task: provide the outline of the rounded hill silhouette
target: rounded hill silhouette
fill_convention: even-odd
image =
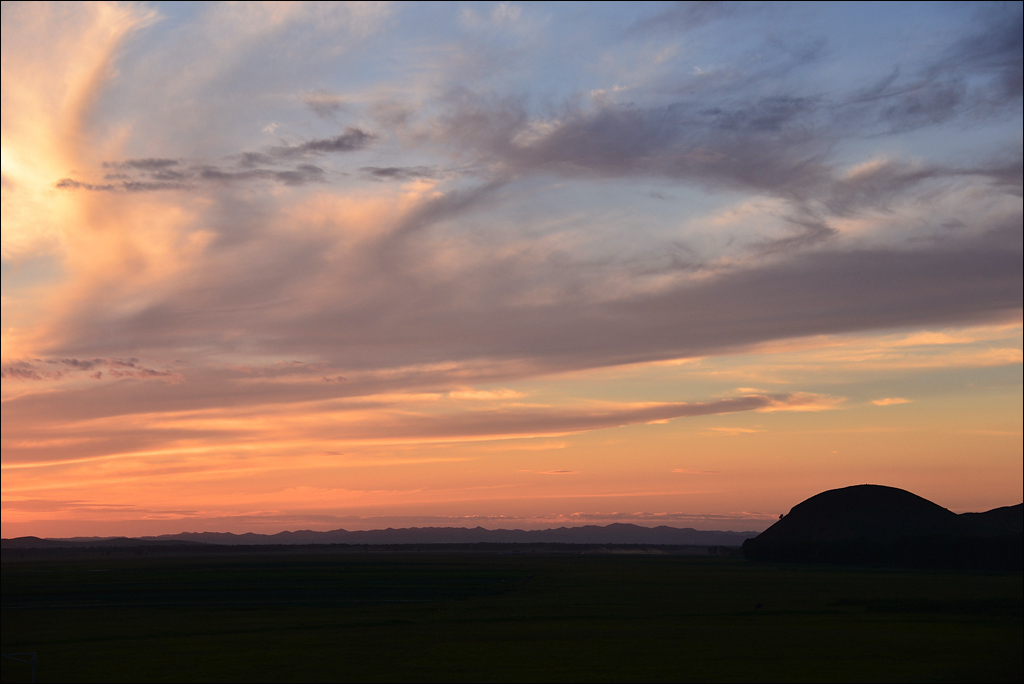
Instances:
[[[795,506],[788,514],[758,537],[766,540],[808,541],[812,540],[831,541],[864,538],[880,541],[889,541],[908,535],[952,533],[957,528],[958,515],[930,501],[905,490],[886,486],[865,484],[827,491],[816,495]]]
[[[987,513],[958,515],[928,500],[902,489],[878,485],[864,484],[823,492],[803,501],[758,537],[746,541],[743,546],[744,555],[750,560],[963,568],[1020,569],[1023,545],[1020,528],[1005,522],[1021,519],[1022,506],[1008,507]]]

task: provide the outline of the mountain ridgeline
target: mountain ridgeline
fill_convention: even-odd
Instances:
[[[50,548],[74,546],[148,546],[157,544],[247,546],[333,544],[370,545],[421,544],[625,544],[739,547],[746,539],[756,536],[756,532],[707,531],[661,526],[648,528],[632,524],[616,523],[605,526],[593,525],[536,530],[468,528],[453,527],[391,528],[378,530],[352,531],[341,529],[329,531],[288,531],[269,535],[250,533],[191,532],[134,539],[110,538],[41,539],[30,537],[3,540],[4,548]]]
[[[899,488],[867,484],[826,491],[804,500],[763,533],[696,530],[664,526],[648,527],[622,523],[535,530],[448,527],[394,528],[359,531],[288,531],[275,534],[195,532],[137,538],[83,537],[68,539],[15,538],[2,540],[2,549],[18,553],[49,549],[125,548],[152,549],[158,553],[231,547],[291,548],[336,545],[384,548],[427,546],[435,548],[465,549],[504,545],[561,548],[608,545],[613,546],[703,548],[709,553],[719,553],[740,547],[747,560],[760,561],[968,570],[1021,571],[1024,566],[1024,504],[959,515],[921,497]]]
[[[979,513],[956,514],[926,499],[901,489],[877,485],[858,485],[824,492],[802,502],[760,535],[743,543],[743,556],[754,561],[764,561],[975,570],[1021,570],[1024,556],[1024,503]]]

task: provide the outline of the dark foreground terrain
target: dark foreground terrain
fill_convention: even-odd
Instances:
[[[390,550],[344,547],[290,548],[197,553],[183,548],[171,554],[97,550],[73,554],[5,554],[2,569],[2,653],[37,652],[37,681],[1021,681],[1024,677],[1024,584],[1020,573],[891,570],[750,563],[738,557],[678,555],[659,549],[604,548],[602,553],[537,548],[528,554],[503,548]],[[26,664],[3,658],[3,682],[29,681],[30,667]]]

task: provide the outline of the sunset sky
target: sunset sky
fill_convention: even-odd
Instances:
[[[265,532],[445,525],[524,528],[617,523],[760,531],[801,500],[827,489],[867,482],[902,487],[959,513],[1021,503],[1022,494],[1022,5],[971,3],[768,4],[3,3],[2,23],[2,536],[144,535],[193,531]]]

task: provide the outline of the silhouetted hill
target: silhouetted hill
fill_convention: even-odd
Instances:
[[[56,548],[67,546],[67,541],[44,539],[32,536],[26,536],[15,538],[2,540],[3,548],[35,549]]]
[[[963,513],[960,517],[973,526],[980,534],[1004,534],[1024,531],[1024,503],[1013,506],[1002,507],[979,513]]]
[[[958,515],[930,501],[901,489],[876,485],[858,485],[820,493],[798,504],[784,517],[757,537],[762,543],[775,540],[796,541],[834,541],[859,538],[867,538],[877,541],[888,541],[910,535],[951,533],[957,527]]]
[[[1024,539],[1021,532],[1024,504],[996,509],[987,512],[958,515],[928,500],[901,489],[877,485],[858,485],[824,492],[802,502],[766,531],[743,544],[744,555],[751,560],[979,569],[1021,569]]]
[[[28,536],[2,540],[2,548],[7,549],[34,549],[80,547],[136,547],[173,546],[177,547],[201,545],[201,542],[173,539],[152,539],[119,537],[105,538],[45,539],[32,536]]]

